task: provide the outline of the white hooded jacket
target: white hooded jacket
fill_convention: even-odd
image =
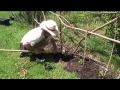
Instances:
[[[43,21],[40,25],[40,26],[31,30],[27,33],[25,34],[21,41],[21,42],[23,45],[27,44],[31,44],[29,45],[33,46],[37,43],[44,39],[45,37],[43,33],[43,29],[46,31],[47,30],[47,32],[51,34],[51,36],[56,36],[54,35],[58,36],[55,34],[58,34],[58,28],[56,23],[52,20],[47,20],[49,21]],[[48,27],[49,28],[54,30],[56,31],[52,31],[48,30]]]
[[[35,44],[43,39],[44,39],[45,35],[44,37],[43,30],[42,31],[40,27],[36,27],[38,28],[35,28],[31,30],[27,33],[25,34],[21,41],[21,42],[23,45],[28,44],[30,44],[32,46],[36,45]]]

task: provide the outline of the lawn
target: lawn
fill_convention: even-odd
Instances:
[[[21,58],[19,58],[19,52],[6,52],[0,51],[0,79],[75,79],[77,78],[74,72],[69,72],[63,69],[60,63],[51,62],[51,60],[47,60],[47,61],[43,63],[31,62],[29,57]],[[31,29],[31,27],[27,25],[25,26],[24,24],[23,26],[18,23],[19,22],[13,21],[11,26],[6,26],[0,25],[0,48],[3,49],[19,49],[19,44],[22,37],[26,32]],[[0,11],[0,17],[9,17],[10,14],[11,16],[11,12],[9,11]],[[53,69],[49,70],[45,68],[45,64],[51,65],[52,68]],[[14,13],[16,13],[15,11]]]
[[[69,72],[63,69],[62,65],[59,63],[57,63],[50,59],[45,62],[38,63],[34,61],[30,61],[30,58],[28,57],[23,58],[19,58],[19,52],[6,52],[0,51],[0,79],[78,79],[74,72]],[[19,23],[16,21],[11,21],[12,25],[10,26],[6,26],[0,25],[0,49],[19,49],[19,44],[21,39],[25,33],[32,29],[31,26],[25,23]],[[101,38],[94,36],[90,37],[92,38],[87,38],[87,53],[89,53],[102,62],[106,63],[107,64],[109,59],[112,47],[112,45],[107,41]],[[90,13],[84,12],[76,12],[71,11],[71,12],[63,14],[62,15],[69,21],[77,27],[90,30],[94,29],[103,24],[105,23],[98,17],[94,18],[93,17]],[[120,57],[117,55],[113,54],[113,56],[110,65],[110,71],[111,75],[115,77],[117,72],[119,72],[120,68]],[[62,28],[63,33],[66,34],[67,34],[77,40],[74,42],[77,44],[82,36],[82,35],[78,33],[76,34],[80,35],[79,39],[74,33],[70,31],[71,30],[66,28],[63,30]],[[0,11],[0,17],[8,17],[12,14],[11,11]],[[104,28],[96,32],[104,35],[105,33],[105,29],[107,28]],[[47,17],[48,19],[52,18],[56,20],[57,22],[57,20],[54,16],[48,15]],[[65,41],[66,40],[72,45],[70,39],[69,41],[67,36],[64,36]],[[47,70],[46,65],[50,65],[52,68],[53,69],[48,69]],[[12,13],[16,13],[18,12],[14,12]],[[84,47],[84,43],[83,41],[83,45]]]

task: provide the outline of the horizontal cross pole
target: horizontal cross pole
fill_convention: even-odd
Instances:
[[[116,43],[120,44],[120,41],[118,40],[113,39],[99,34],[95,33],[92,31],[90,31],[78,28],[71,26],[68,25],[64,23],[60,17],[61,16],[50,11],[52,14],[56,15],[62,24],[68,28],[73,29],[84,32],[85,33],[91,34],[105,39],[113,42]]]

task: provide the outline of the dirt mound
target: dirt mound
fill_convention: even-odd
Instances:
[[[94,62],[90,60],[85,60],[84,64],[80,64],[77,60],[71,60],[71,61],[67,63],[67,64],[64,68],[69,71],[73,71],[76,72],[77,76],[81,79],[99,79],[100,78],[99,75],[99,66]]]
[[[55,54],[51,53],[44,53],[34,56],[38,59],[37,60],[39,59],[40,60],[46,59],[45,60],[46,63],[48,59],[49,60],[62,64],[62,65],[64,69],[69,71],[71,72],[75,72],[78,78],[83,79],[101,79],[100,72],[101,68],[99,64],[93,60],[89,59],[85,59],[84,63],[80,63],[82,62],[82,58],[81,60],[80,57],[75,57],[74,54],[63,54],[59,53]],[[104,78],[109,79],[110,77],[110,75],[106,74],[108,75]]]
[[[97,64],[100,62],[97,62],[94,60],[87,58],[90,57],[92,56],[90,55],[87,56],[89,57],[86,57],[84,63],[82,63],[83,60],[82,55],[83,57],[83,53],[79,52],[79,55],[74,55],[71,50],[71,52],[69,51],[68,53],[67,50],[64,54],[60,53],[52,53],[53,50],[51,49],[53,48],[51,44],[47,45],[45,48],[45,50],[50,52],[48,53],[43,53],[34,55],[34,59],[38,59],[36,60],[39,62],[38,60],[42,60],[46,62],[48,60],[50,60],[54,62],[58,62],[62,65],[64,69],[69,71],[71,72],[75,72],[78,78],[83,79],[97,79],[104,78],[100,76],[101,65],[102,66],[104,65]],[[108,73],[105,77],[107,79],[109,79],[110,78]],[[58,47],[60,51],[60,46],[58,43],[57,47],[58,45]],[[103,67],[102,70],[104,71]]]

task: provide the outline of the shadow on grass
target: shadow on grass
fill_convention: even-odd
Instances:
[[[49,53],[44,53],[36,55],[31,55],[30,58],[31,61],[41,60],[45,60],[45,62],[58,62],[59,60],[66,61],[66,62],[69,61],[74,58],[74,55],[72,54],[68,54],[56,53],[57,54]]]
[[[59,60],[66,62],[68,62],[74,58],[74,55],[72,54],[64,53],[66,54],[58,53],[55,54],[51,53],[44,53],[40,54],[27,54],[23,57],[21,58],[28,57],[29,57],[31,62],[36,62],[38,64],[43,64],[46,70],[50,70],[54,69],[54,64],[52,63],[56,63],[60,61]]]
[[[39,64],[40,63],[44,65],[46,71],[47,70],[52,70],[54,67],[52,63],[49,62],[53,62],[56,63],[60,61],[58,60],[61,60],[67,62],[73,59],[74,57],[74,55],[73,54],[69,54],[55,53],[57,54],[49,53],[45,53],[41,54],[35,55],[30,55],[30,61],[33,61],[38,63]]]

